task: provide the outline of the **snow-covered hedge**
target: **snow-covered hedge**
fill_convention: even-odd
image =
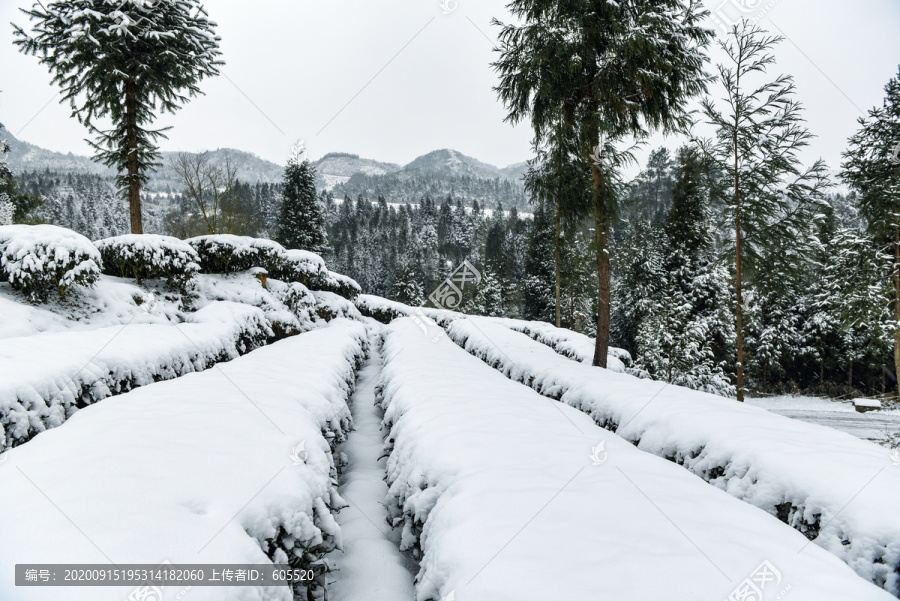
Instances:
[[[99,556],[92,539],[110,556],[156,565],[164,559],[172,563],[286,564],[316,573],[314,580],[295,587],[193,588],[185,599],[216,601],[224,599],[264,599],[268,601],[324,599],[325,573],[331,569],[325,554],[342,545],[341,532],[333,513],[346,505],[337,492],[337,468],[332,449],[349,431],[350,413],[346,403],[367,342],[364,325],[340,319],[323,328],[279,342],[199,374],[147,386],[89,408],[66,425],[8,452],[0,468],[0,565],[11,566],[17,561],[75,563]],[[62,597],[69,601],[122,601],[132,590],[119,587],[70,587]],[[0,599],[20,597],[11,569],[0,571]],[[54,509],[22,472],[40,482],[40,487],[65,508],[65,515]],[[179,587],[165,588],[165,599],[174,599]],[[76,526],[64,516],[73,516]]]
[[[363,294],[354,299],[354,303],[362,315],[373,318],[382,323],[388,324],[398,317],[411,317],[423,314],[436,323],[444,327],[454,320],[466,317],[465,314],[453,311],[423,307],[412,307],[403,303],[393,301],[377,296]]]
[[[57,291],[62,297],[71,286],[91,286],[99,279],[102,261],[99,251],[86,237],[67,229],[50,225],[0,225],[0,278],[10,283],[13,288],[24,293],[33,301],[45,301],[52,292]]]
[[[420,561],[416,598],[423,601],[457,598],[469,601],[495,601],[499,599],[610,599],[625,600],[750,598],[728,596],[766,562],[776,570],[764,584],[765,599],[774,599],[787,588],[796,599],[891,599],[890,595],[857,577],[845,564],[813,545],[799,553],[807,539],[778,521],[708,485],[669,462],[640,451],[570,407],[556,404],[498,374],[445,339],[433,342],[423,336],[411,320],[400,319],[387,327],[381,355],[387,360],[379,390],[388,428],[388,509],[393,525],[402,529],[400,545]]]
[[[274,278],[288,282],[296,282],[308,287],[327,277],[328,271],[324,260],[318,255],[309,251],[292,249],[286,251],[286,259],[280,269],[270,273]]]
[[[188,283],[199,270],[199,257],[193,247],[180,239],[168,236],[147,234],[137,235],[130,234],[100,240],[95,243],[103,259],[104,273],[115,276],[132,277],[140,284],[147,279],[165,279],[169,285],[181,290],[185,289]]]
[[[286,284],[277,280],[269,279],[265,288],[257,278],[249,272],[243,272],[226,276],[221,274],[200,274],[195,279],[193,287],[194,292],[203,299],[236,302],[260,308],[274,334],[275,339],[285,338],[314,328],[315,314],[294,310],[286,303],[283,294]]]
[[[362,316],[352,302],[341,296],[332,292],[320,291],[313,291],[312,294],[316,302],[316,310],[318,317],[326,321],[330,321],[336,318],[342,317],[362,321]]]
[[[549,346],[558,353],[566,357],[585,363],[592,363],[595,349],[595,342],[592,338],[565,328],[559,328],[544,322],[502,318],[494,318],[494,321],[515,331],[523,333],[535,340]],[[609,347],[607,368],[619,372],[626,372],[632,367],[633,361],[631,355],[626,350],[614,347]]]
[[[311,324],[317,318],[317,312],[316,308],[317,302],[315,296],[310,292],[308,288],[301,283],[295,282],[287,283],[276,280],[269,280],[267,287],[273,295],[277,297],[281,302],[291,310],[301,324]]]
[[[175,325],[131,324],[86,331],[49,332],[25,337],[0,339],[0,450],[23,443],[42,431],[59,426],[79,409],[106,398],[155,382],[206,369],[218,362],[232,359],[264,344],[273,334],[260,309],[227,301],[208,305],[190,316],[187,323]]]
[[[361,291],[361,287],[356,281],[349,277],[335,272],[327,271],[325,276],[312,283],[313,289],[318,290],[335,293],[348,300],[352,301],[360,295]]]
[[[547,347],[485,318],[453,321],[448,330],[449,338],[510,378],[588,414],[594,421],[646,451],[673,461],[722,490],[781,519],[850,565],[859,575],[900,596],[900,516],[894,508],[900,495],[900,471],[885,449],[836,430],[795,420],[707,393],[596,368],[564,358]]]
[[[263,267],[270,273],[276,273],[281,270],[287,260],[286,251],[281,245],[271,240],[240,236],[222,234],[196,237],[187,240],[197,253],[199,257],[200,268],[203,273],[225,274],[248,270],[254,267]]]

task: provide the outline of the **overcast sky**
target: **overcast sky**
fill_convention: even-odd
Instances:
[[[497,29],[490,26],[491,17],[508,20],[504,0],[443,0],[451,11],[446,15],[439,0],[210,0],[206,5],[221,34],[225,65],[222,76],[202,83],[204,93],[174,115],[163,116],[158,123],[174,126],[163,149],[192,151],[228,147],[250,151],[272,161],[283,162],[294,140],[304,138],[313,159],[335,150],[402,164],[432,150],[449,147],[501,167],[530,158],[530,127],[504,124],[505,112],[491,89],[497,80],[489,65]],[[794,75],[811,131],[818,136],[805,159],[823,157],[834,169],[861,112],[882,101],[884,84],[896,73],[900,59],[900,3],[896,0],[714,0],[707,7],[733,17],[739,4],[757,8],[746,13],[765,27],[788,38],[776,51],[778,71]],[[59,102],[47,71],[35,58],[19,54],[12,44],[12,27],[5,24],[0,53],[0,119],[17,137],[52,150],[89,154],[84,130]],[[27,23],[17,8],[32,5],[29,0],[0,0],[0,23]]]

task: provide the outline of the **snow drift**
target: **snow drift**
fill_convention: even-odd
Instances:
[[[261,309],[230,302],[214,302],[188,316],[187,323],[170,325],[131,323],[85,331],[46,332],[30,336],[0,339],[0,450],[23,443],[42,431],[59,426],[79,409],[113,395],[155,382],[206,369],[217,362],[230,360],[263,344],[272,335]]]
[[[291,601],[295,598],[320,599],[327,570],[325,554],[341,545],[341,534],[332,512],[345,505],[336,490],[334,446],[346,436],[350,417],[346,403],[367,342],[363,324],[338,319],[326,327],[271,345],[205,372],[147,386],[82,410],[64,425],[8,452],[0,466],[0,566],[22,563],[232,563],[276,563],[314,570],[318,576],[310,591],[297,589],[294,597],[288,588],[243,588],[193,587],[187,598],[199,601]],[[102,587],[32,588],[15,588],[12,569],[0,571],[0,599],[9,600],[123,601],[132,589]],[[176,591],[166,591],[166,599],[174,599]]]
[[[386,362],[381,388],[386,424],[390,426],[388,467],[389,507],[394,524],[403,528],[402,545],[422,562],[416,585],[419,601],[455,598],[464,601],[508,599],[609,599],[642,601],[649,599],[725,599],[742,588],[761,565],[772,567],[765,591],[768,599],[787,589],[794,600],[890,599],[890,595],[858,577],[843,563],[773,517],[706,484],[671,463],[638,450],[619,437],[595,425],[587,416],[506,379],[445,339],[431,343],[410,319],[399,319],[386,329],[382,352]]]
[[[900,595],[900,519],[895,509],[895,500],[900,497],[900,471],[883,448],[829,428],[797,421],[717,396],[659,382],[640,379],[568,360],[549,348],[486,318],[455,320],[448,329],[449,338],[512,379],[588,414],[595,422],[636,445],[641,450],[669,459],[728,493],[776,516],[849,564],[858,574],[896,595]]]

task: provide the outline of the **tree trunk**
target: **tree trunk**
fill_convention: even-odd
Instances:
[[[568,322],[569,324],[569,328],[575,330],[574,306],[574,286],[570,284],[570,309]]]
[[[131,234],[142,234],[141,197],[140,199],[141,184],[138,174],[138,157],[137,148],[138,142],[137,127],[137,83],[132,79],[128,79],[125,85],[125,97],[126,143],[128,151],[127,161],[128,189],[131,229]]]
[[[820,362],[820,386],[824,386],[824,369],[825,369],[824,365],[824,361]]]
[[[606,368],[609,342],[610,310],[610,260],[608,248],[608,216],[600,208],[601,180],[601,173],[598,167],[592,162],[593,189],[595,222],[595,237],[597,248],[598,284],[598,302],[597,331],[593,361],[593,365]],[[600,138],[598,134],[594,139]]]
[[[763,365],[763,393],[767,393],[767,363]]]
[[[848,381],[848,385],[851,389],[853,386],[853,366],[854,362],[852,360],[849,362]]]
[[[734,170],[735,186],[734,193],[735,215],[736,249],[735,261],[736,271],[735,279],[736,295],[736,336],[737,358],[737,401],[744,402],[744,349],[743,326],[741,246],[741,202],[739,188],[739,173],[738,126],[739,122],[736,114],[733,144],[734,144]]]
[[[897,377],[898,395],[900,395],[900,226],[895,225],[895,233],[894,244],[895,256],[893,276],[895,297],[894,302],[895,331],[894,336],[894,348],[895,374]]]
[[[561,230],[561,194],[558,192],[556,207],[555,236],[555,323],[556,327],[561,327],[561,250],[560,246]]]

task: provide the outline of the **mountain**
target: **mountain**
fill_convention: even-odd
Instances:
[[[528,170],[528,162],[520,162],[508,166],[499,170],[502,177],[511,181],[520,182]]]
[[[427,177],[441,179],[467,177],[482,179],[503,179],[518,182],[527,169],[527,163],[518,163],[502,169],[482,162],[451,149],[441,149],[423,155],[404,166],[362,158],[358,155],[346,153],[329,153],[314,163],[318,173],[317,184],[319,188],[329,190],[346,183],[354,176],[363,176],[369,178],[392,175],[400,179],[404,179]]]
[[[14,172],[49,170],[62,173],[94,174],[109,177],[116,176],[116,171],[94,161],[89,157],[69,153],[65,154],[44,149],[35,145],[18,139],[3,127],[0,131],[0,139],[6,139],[10,146],[8,164]],[[238,178],[246,182],[280,182],[283,175],[283,166],[263,159],[252,153],[233,149],[217,149],[206,153],[212,165],[221,166],[228,162],[238,167]],[[161,155],[161,166],[150,178],[147,189],[151,191],[162,191],[168,186],[177,191],[182,185],[172,165],[179,152],[163,151]]]
[[[372,199],[383,197],[392,202],[415,204],[427,196],[436,201],[450,197],[467,205],[476,201],[483,206],[493,207],[500,202],[506,207],[514,206],[520,209],[526,209],[528,205],[521,178],[527,166],[524,162],[501,169],[450,149],[441,149],[422,155],[395,172],[379,173],[356,172],[349,177],[334,184],[332,191],[337,197],[346,196],[352,198],[362,197]]]
[[[376,198],[380,195],[399,202],[416,202],[426,195],[436,198],[450,194],[467,202],[474,200],[493,206],[497,201],[524,207],[524,194],[521,189],[521,178],[527,168],[527,163],[518,163],[501,169],[450,149],[441,149],[423,155],[404,166],[365,158],[349,153],[329,153],[312,163],[317,171],[317,185],[318,189],[333,190],[337,196],[364,196]],[[51,170],[60,173],[92,174],[107,177],[115,176],[116,172],[84,156],[54,152],[18,139],[3,128],[0,137],[7,139],[11,148],[8,161],[14,172]],[[228,162],[237,166],[238,178],[247,183],[280,183],[282,178],[284,166],[261,158],[252,153],[234,149],[222,148],[206,152],[211,164],[221,166]],[[179,152],[162,151],[162,165],[150,178],[146,189],[151,192],[177,191],[183,186],[172,165]]]
[[[205,152],[211,165],[224,166],[227,162],[237,167],[237,178],[244,182],[254,184],[258,182],[267,183],[276,183],[281,182],[284,172],[284,166],[261,158],[250,152],[227,148],[223,148]],[[184,185],[172,166],[180,153],[167,151],[162,153],[162,167],[152,176],[147,188],[156,191],[164,191],[167,185],[173,190],[179,190]]]
[[[449,177],[456,176],[471,176],[486,179],[493,179],[501,176],[498,168],[449,149],[444,149],[431,152],[417,158],[401,169],[406,174],[417,176]]]
[[[317,188],[331,190],[335,185],[346,182],[352,176],[358,173],[369,175],[382,175],[399,171],[401,166],[391,163],[384,163],[369,159],[360,158],[359,155],[346,153],[329,153],[313,163],[317,173]]]
[[[0,139],[6,139],[11,149],[7,161],[13,172],[46,170],[74,173],[95,174],[107,176],[115,175],[114,171],[100,164],[96,163],[88,157],[77,155],[70,153],[65,154],[44,149],[32,144],[18,139],[5,128],[0,128]]]

